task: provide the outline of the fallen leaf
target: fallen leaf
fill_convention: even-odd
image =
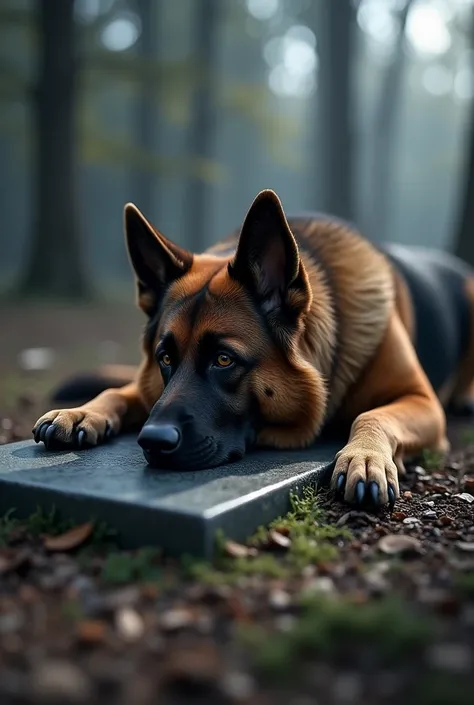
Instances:
[[[104,641],[107,629],[107,625],[103,620],[89,620],[80,621],[76,628],[76,634],[78,641],[84,644],[98,644]]]
[[[443,526],[447,526],[453,523],[453,519],[447,515],[443,515],[439,517],[439,521]]]
[[[392,518],[398,521],[403,521],[407,516],[404,512],[400,512],[398,511],[391,514]]]
[[[58,552],[71,550],[83,544],[92,534],[94,527],[93,522],[87,522],[72,529],[62,534],[55,536],[45,536],[44,541],[44,545],[47,550],[53,552]]]
[[[466,492],[464,493],[455,494],[454,497],[466,502],[470,504],[474,502],[474,495]]]
[[[382,537],[379,541],[377,545],[382,552],[389,555],[416,553],[421,554],[423,551],[422,545],[419,540],[411,536],[400,534],[390,534]]]
[[[256,556],[258,553],[257,549],[240,544],[237,543],[231,540],[227,540],[224,547],[225,553],[229,556],[235,558],[243,558],[247,557]]]
[[[270,530],[268,536],[270,543],[274,545],[278,546],[282,548],[289,548],[291,544],[291,541],[288,536],[285,536],[279,532],[275,530]]]

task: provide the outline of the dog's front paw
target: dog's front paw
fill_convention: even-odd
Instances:
[[[95,446],[108,440],[119,432],[119,417],[108,417],[102,413],[79,408],[67,410],[53,410],[43,415],[36,423],[32,432],[36,443],[43,442],[47,449],[66,447],[74,447],[78,449]]]
[[[378,507],[388,503],[392,508],[399,495],[399,489],[397,467],[389,451],[381,451],[365,448],[355,443],[349,443],[336,456],[331,485],[336,494],[350,504],[361,504],[367,501]]]

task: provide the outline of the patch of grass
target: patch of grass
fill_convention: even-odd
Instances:
[[[124,584],[135,581],[142,582],[155,583],[161,580],[162,576],[162,572],[159,563],[160,553],[159,549],[152,547],[146,547],[132,553],[126,552],[113,552],[108,555],[103,566],[101,574],[101,580],[105,583],[111,585],[117,585]]]
[[[37,537],[43,534],[52,536],[61,534],[73,528],[76,524],[71,520],[66,520],[62,519],[56,507],[53,505],[49,511],[43,508],[38,506],[36,511],[25,520],[24,524],[29,534],[33,537]]]
[[[256,670],[264,676],[285,681],[299,677],[305,659],[312,658],[332,659],[348,657],[352,660],[369,652],[383,666],[389,664],[392,659],[409,659],[430,642],[434,634],[434,626],[431,620],[420,615],[416,616],[402,603],[390,598],[361,605],[355,605],[348,601],[320,596],[313,596],[304,600],[301,613],[294,626],[290,631],[270,634],[260,627],[245,628],[239,633],[244,645],[251,650]]]
[[[291,510],[284,516],[272,521],[268,527],[260,527],[248,541],[248,545],[254,547],[266,546],[269,530],[279,530],[289,536],[290,545],[286,550],[273,552],[267,551],[255,556],[232,558],[225,554],[225,537],[219,532],[216,537],[216,552],[214,566],[208,563],[187,558],[181,561],[186,577],[210,584],[234,583],[244,576],[259,575],[275,578],[283,578],[299,574],[304,567],[311,564],[324,563],[337,559],[338,553],[337,541],[351,538],[351,533],[346,527],[340,528],[327,523],[325,513],[318,503],[315,489],[307,486],[301,496],[294,494],[290,495]]]
[[[10,536],[14,529],[16,529],[20,522],[13,516],[17,509],[12,508],[2,517],[0,519],[0,548],[8,545],[9,540]]]
[[[421,459],[423,467],[428,470],[434,470],[443,468],[445,456],[442,452],[428,449],[424,449],[421,455]]]
[[[70,621],[75,622],[80,621],[84,617],[84,613],[81,606],[77,600],[70,599],[64,602],[61,607],[61,612],[65,618]]]
[[[456,582],[456,586],[460,593],[466,597],[470,599],[474,599],[474,572],[467,573],[463,573],[457,576]]]
[[[474,443],[474,428],[465,428],[460,431],[460,439],[463,444],[468,445],[473,445]]]
[[[409,705],[447,705],[472,705],[472,681],[470,675],[453,674],[445,672],[430,672],[429,675],[423,675],[418,679],[413,693],[408,700]]]

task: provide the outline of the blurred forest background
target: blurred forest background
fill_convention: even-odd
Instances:
[[[2,216],[0,239],[0,325],[3,337],[12,337],[10,363],[23,346],[65,344],[71,353],[99,338],[106,346],[98,358],[114,358],[113,346],[129,343],[138,356],[136,329],[130,334],[123,314],[133,302],[133,286],[121,228],[124,202],[134,201],[169,238],[198,252],[241,223],[253,197],[264,187],[277,190],[287,211],[324,210],[353,220],[370,238],[428,245],[454,251],[474,262],[474,0],[105,0],[0,0],[0,204]],[[95,320],[89,309],[67,309],[64,301],[121,301]],[[60,341],[52,341],[54,331],[62,331]]]

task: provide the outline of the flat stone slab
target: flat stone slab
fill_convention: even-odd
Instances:
[[[263,451],[250,454],[241,461],[213,469],[189,472],[155,470],[148,467],[134,435],[117,439],[107,445],[87,450],[47,452],[42,444],[26,441],[0,446],[0,515],[15,507],[17,517],[25,518],[40,506],[47,510],[55,506],[61,516],[80,522],[94,519],[107,522],[118,531],[121,545],[130,549],[143,545],[159,545],[170,555],[184,555],[210,556],[216,531],[220,528],[230,539],[243,540],[259,526],[288,511],[290,491],[299,491],[309,483],[314,483],[331,461],[340,446],[325,443],[303,451]]]

